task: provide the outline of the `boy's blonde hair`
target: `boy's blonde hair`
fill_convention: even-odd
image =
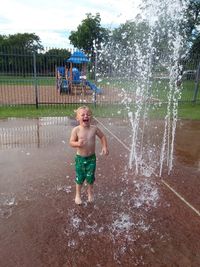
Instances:
[[[86,108],[91,114],[92,116],[92,111],[91,110],[88,106],[84,105],[82,106],[81,106],[77,109],[73,111],[76,113],[76,117],[78,113],[78,112],[83,109],[85,110]]]

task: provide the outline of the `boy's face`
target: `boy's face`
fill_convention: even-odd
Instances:
[[[80,109],[77,114],[77,120],[81,126],[85,127],[89,127],[90,125],[92,115],[90,110],[86,109]]]

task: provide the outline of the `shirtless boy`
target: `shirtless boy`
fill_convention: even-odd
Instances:
[[[107,140],[105,136],[101,130],[95,125],[91,125],[92,113],[90,109],[86,106],[80,106],[76,111],[76,118],[79,123],[79,125],[74,128],[71,133],[70,142],[71,146],[77,149],[77,152],[75,157],[76,183],[76,188],[75,203],[79,205],[82,203],[81,196],[81,187],[86,179],[87,184],[88,202],[93,202],[94,199],[93,194],[93,185],[95,178],[96,161],[95,148],[96,140],[96,136],[98,136],[101,142],[102,148],[102,154],[107,155],[109,154]]]

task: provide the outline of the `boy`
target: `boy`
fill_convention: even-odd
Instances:
[[[97,134],[101,142],[102,148],[102,154],[108,155],[109,153],[108,149],[107,140],[105,136],[99,128],[95,125],[91,125],[92,113],[90,109],[86,106],[80,106],[76,111],[76,118],[79,123],[79,125],[74,128],[71,133],[70,142],[71,146],[77,149],[77,153],[75,157],[76,182],[76,188],[75,203],[79,205],[82,203],[81,198],[81,186],[86,179],[88,188],[87,190],[88,194],[88,202],[93,202],[94,199],[93,194],[93,185],[95,178],[96,161],[95,148],[95,140]]]

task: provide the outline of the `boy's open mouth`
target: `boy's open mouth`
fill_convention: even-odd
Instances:
[[[83,119],[83,122],[89,122],[89,119]]]

